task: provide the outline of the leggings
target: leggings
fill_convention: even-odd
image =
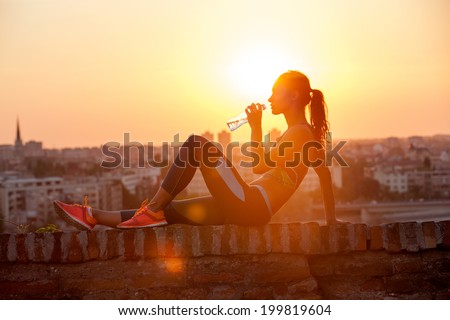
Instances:
[[[207,187],[211,195],[183,200],[173,200],[164,210],[166,219],[169,224],[212,225],[233,224],[245,226],[257,226],[267,224],[272,216],[271,207],[264,189],[260,186],[247,184],[232,165],[215,145],[202,136],[192,135],[182,145],[175,159],[162,183],[161,187],[174,197],[186,187],[192,179],[197,169],[200,169]],[[134,210],[124,210],[121,217],[125,220],[136,211]]]

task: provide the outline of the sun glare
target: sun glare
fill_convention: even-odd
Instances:
[[[231,82],[240,95],[250,99],[266,99],[270,96],[272,87],[274,82],[279,75],[295,66],[292,59],[286,55],[272,48],[255,48],[239,51],[232,59],[228,69],[228,73]]]

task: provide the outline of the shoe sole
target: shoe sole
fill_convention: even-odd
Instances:
[[[159,222],[161,223],[156,223],[148,225],[142,226],[117,226],[117,228],[122,229],[129,229],[144,228],[155,227],[167,225],[169,224],[166,222]]]
[[[54,201],[53,203],[55,211],[59,216],[69,224],[75,227],[80,230],[87,231],[93,230],[89,227],[88,227],[77,220],[74,219],[69,215]]]

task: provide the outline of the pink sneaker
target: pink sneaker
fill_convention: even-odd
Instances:
[[[153,227],[160,226],[168,224],[163,214],[163,211],[161,210],[157,212],[152,212],[147,206],[149,203],[147,199],[142,202],[141,207],[137,210],[132,218],[117,225],[118,228],[127,229],[136,228]]]
[[[61,217],[68,223],[76,227],[81,230],[92,230],[97,223],[96,219],[92,217],[92,208],[88,204],[88,198],[89,197],[85,196],[85,201],[84,205],[76,204],[67,204],[57,200],[54,201],[54,208],[57,214]]]

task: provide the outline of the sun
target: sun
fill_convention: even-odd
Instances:
[[[279,75],[288,70],[295,69],[294,59],[277,49],[272,47],[262,46],[252,46],[254,47],[239,50],[231,57],[229,66],[227,69],[229,79],[235,90],[242,96],[249,99],[258,99],[265,102],[270,95],[273,84]]]

